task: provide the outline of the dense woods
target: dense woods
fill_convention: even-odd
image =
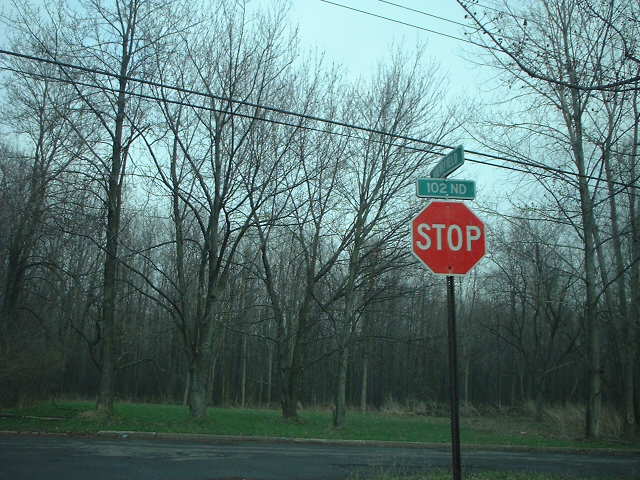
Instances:
[[[409,221],[424,204],[415,197],[414,181],[465,135],[463,122],[485,150],[519,162],[513,181],[536,185],[537,196],[492,204],[476,200],[490,231],[488,256],[469,276],[457,278],[461,393],[467,409],[507,410],[530,402],[540,419],[549,405],[585,405],[585,435],[599,437],[603,408],[617,413],[624,435],[637,434],[640,411],[640,216],[638,201],[638,6],[633,1],[593,5],[576,0],[542,0],[516,12],[503,5],[502,14],[460,1],[488,56],[483,60],[514,97],[472,119],[446,96],[446,80],[424,50],[391,50],[380,58],[378,70],[356,81],[318,55],[299,51],[285,2],[273,1],[263,11],[250,2],[212,0],[197,9],[194,3],[163,0],[87,0],[49,4],[40,10],[19,0],[4,15],[14,54],[0,54],[1,81],[0,194],[0,404],[10,405],[59,396],[95,397],[98,409],[108,414],[119,400],[182,402],[194,417],[205,415],[207,405],[280,407],[284,417],[296,417],[306,405],[332,406],[336,428],[348,421],[347,407],[365,410],[398,405],[424,413],[440,413],[448,398],[445,282],[419,265],[410,252]]]

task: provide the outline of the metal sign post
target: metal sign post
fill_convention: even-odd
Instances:
[[[455,291],[454,276],[446,276],[447,290],[448,329],[449,351],[449,376],[450,398],[451,434],[452,441],[451,445],[452,453],[452,471],[454,480],[461,480],[461,463],[460,444],[459,421],[459,405],[457,357],[457,340],[456,325],[455,302]]]

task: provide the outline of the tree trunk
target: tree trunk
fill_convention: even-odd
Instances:
[[[242,335],[241,352],[241,407],[244,408],[246,400],[246,390],[247,368],[247,339],[246,335]]]
[[[287,359],[281,359],[281,402],[282,414],[285,419],[298,419],[298,407],[300,386],[301,362],[299,358],[300,352],[294,348],[291,362]]]
[[[584,314],[587,336],[588,380],[587,408],[585,421],[586,425],[585,432],[587,438],[598,438],[600,431],[600,420],[602,405],[602,383],[601,332],[597,321],[596,270],[594,235],[596,226],[590,190],[587,178],[588,173],[586,168],[583,141],[582,117],[584,106],[580,93],[575,89],[570,89],[570,105],[564,104],[564,113],[575,164],[579,175],[578,179],[581,215],[584,242],[585,298]],[[565,54],[569,67],[567,72],[572,82],[576,81],[577,75],[571,63],[571,56],[567,50]],[[562,98],[562,102],[566,102],[566,98]],[[565,40],[565,50],[568,44]]]
[[[191,386],[189,394],[189,404],[191,417],[202,418],[206,416],[207,403],[208,397],[208,386],[210,375],[210,371],[213,354],[213,338],[215,330],[215,323],[213,317],[215,298],[219,297],[219,292],[214,293],[210,291],[208,301],[210,304],[206,309],[205,318],[200,320],[200,332],[195,349],[192,353],[191,370]]]
[[[544,418],[544,395],[542,391],[537,391],[535,397],[535,418],[537,422],[542,422]]]
[[[335,401],[335,408],[333,418],[333,426],[336,428],[340,428],[344,426],[346,419],[346,393],[347,373],[348,365],[349,349],[347,345],[344,345],[340,352],[338,367],[337,382]]]
[[[99,390],[97,404],[97,410],[108,415],[113,413],[115,374],[114,346],[116,335],[114,327],[117,292],[117,275],[121,209],[122,205],[122,177],[125,166],[126,149],[123,149],[123,132],[127,99],[126,95],[128,66],[130,61],[130,40],[127,35],[123,40],[123,54],[120,65],[119,87],[109,175],[106,195],[107,211],[106,240],[103,285],[102,320],[100,327],[102,336],[101,364]]]
[[[120,199],[115,197],[117,193],[110,193],[109,196],[114,196],[109,203],[109,207],[107,226],[107,236],[106,255],[104,267],[102,319],[100,326],[101,342],[101,357],[99,390],[97,402],[97,411],[107,415],[113,414],[114,389],[115,375],[114,345],[115,333],[114,329],[116,294],[117,257],[120,209]]]
[[[356,329],[356,279],[360,266],[360,262],[361,228],[356,227],[356,237],[350,257],[349,267],[347,280],[345,286],[345,302],[343,315],[344,327],[342,334],[343,338],[338,338],[338,346],[342,341],[342,348],[340,349],[335,396],[335,407],[333,419],[333,424],[334,428],[340,428],[344,426],[346,421],[346,392],[347,374],[349,355],[349,344],[355,335]],[[355,225],[362,225],[363,220],[361,215],[359,215]],[[338,335],[340,329],[336,327],[336,334]],[[407,354],[411,350],[407,347]]]
[[[192,370],[190,367],[187,372],[186,381],[185,387],[183,395],[183,405],[185,406],[189,405],[189,395],[191,388],[191,380]]]
[[[596,320],[595,315],[589,314],[587,320],[588,354],[589,377],[588,386],[588,398],[586,420],[586,438],[598,438],[600,433],[600,420],[602,405],[602,377],[601,346],[601,333]]]
[[[464,404],[469,406],[471,401],[470,387],[471,369],[471,363],[469,355],[465,355],[466,357],[464,360]]]
[[[221,367],[220,376],[220,400],[222,405],[225,406],[227,405],[228,392],[228,383],[227,379],[228,375],[228,370],[225,359],[226,358],[227,338],[227,329],[223,327],[222,330],[220,347],[219,351]]]
[[[624,414],[623,423],[623,433],[625,438],[630,439],[634,438],[636,430],[636,415],[634,402],[635,382],[635,370],[633,348],[627,347],[624,352],[623,379],[624,390],[623,395]]]
[[[593,250],[593,237],[592,233],[593,223],[592,213],[590,207],[584,214],[585,218],[591,217],[591,221],[585,221],[585,264],[587,299],[585,309],[585,316],[587,332],[588,364],[589,373],[586,421],[586,438],[598,438],[600,434],[600,421],[602,405],[602,371],[601,348],[601,331],[599,327],[596,313],[595,276],[595,266]]]
[[[206,354],[200,353],[193,361],[190,374],[191,380],[189,395],[189,406],[191,416],[195,418],[202,418],[206,417],[207,409],[207,382],[209,370],[209,362]]]
[[[30,254],[29,250],[25,252],[26,246],[19,244],[19,242],[31,240],[16,238],[12,243],[7,256],[6,272],[5,274],[6,278],[2,303],[2,315],[0,318],[0,332],[3,343],[9,339],[8,334],[8,326],[16,321],[18,301],[23,287],[24,276],[26,269],[26,260]]]
[[[280,399],[282,415],[285,419],[293,419],[297,418],[297,374],[293,370],[294,368],[293,353],[290,346],[291,340],[284,332],[284,327],[281,322],[279,326],[278,341],[278,365],[280,376]]]
[[[368,352],[365,350],[363,357],[362,370],[362,380],[361,387],[360,404],[360,408],[361,412],[367,412],[367,402],[368,380],[368,369],[369,363]]]
[[[501,343],[500,338],[501,332],[500,328],[501,328],[500,316],[497,316],[496,322],[497,320],[496,351],[496,389],[497,405],[499,410],[503,409],[502,408],[502,366],[501,347]]]
[[[542,422],[544,418],[544,410],[545,388],[545,380],[546,379],[542,378],[537,381],[534,381],[535,389],[535,417],[537,422]]]
[[[286,419],[296,420],[298,417],[298,391],[299,375],[289,366],[281,370],[282,376],[281,401],[282,416]]]
[[[207,401],[209,404],[213,404],[214,398],[213,399],[214,391],[214,385],[217,365],[219,354],[213,353],[210,367],[209,372],[209,376],[207,388]]]
[[[638,380],[636,376],[635,391],[635,408],[636,420],[640,418],[640,387],[638,387]],[[636,338],[636,346],[640,342],[640,328],[636,327],[635,340]],[[640,364],[640,353],[636,347],[636,355],[635,359],[636,365]],[[640,435],[640,422],[636,421],[636,435]],[[640,318],[639,316],[635,318]],[[640,315],[640,312],[637,313]]]
[[[266,397],[266,403],[267,407],[271,407],[272,397],[272,388],[273,366],[273,348],[271,345],[267,345],[267,374]]]
[[[298,404],[303,372],[304,348],[304,338],[306,334],[307,324],[311,309],[313,283],[307,282],[308,288],[298,314],[298,323],[296,327],[291,329],[290,334],[293,334],[293,338],[284,335],[284,324],[279,326],[280,331],[279,338],[281,351],[279,352],[281,373],[283,380],[281,383],[281,401],[283,417],[289,419],[298,419]],[[294,344],[289,347],[290,343]]]
[[[611,139],[615,126],[613,113],[608,107],[609,119],[609,135],[603,147],[603,161],[607,181],[612,233],[612,238],[617,277],[615,281],[618,296],[619,316],[621,323],[620,333],[622,368],[623,402],[623,426],[625,437],[630,438],[635,434],[634,388],[634,344],[633,331],[634,317],[628,304],[627,287],[625,277],[625,267],[623,257],[623,249],[618,217],[618,205],[614,184],[613,186],[614,176],[611,166],[611,158],[612,150]],[[637,123],[634,130],[637,139]],[[629,178],[635,178],[635,174]]]
[[[638,377],[635,370],[635,366],[640,364],[640,351],[638,347],[640,343],[640,329],[636,323],[630,326],[631,330],[629,336],[630,344],[633,348],[629,353],[630,357],[629,368],[624,374],[629,377],[629,385],[634,387],[625,392],[625,405],[635,405],[633,409],[635,413],[634,417],[636,434],[640,434],[640,422],[636,421],[640,418],[640,388],[638,388]],[[631,291],[632,303],[630,311],[632,312],[631,318],[640,319],[640,266],[637,262],[632,268],[631,281]],[[633,246],[632,247],[634,261],[640,258],[640,216],[634,218]],[[625,429],[630,430],[632,426],[629,418],[625,420]]]

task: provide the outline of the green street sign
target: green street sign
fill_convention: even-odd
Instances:
[[[476,190],[474,181],[464,180],[452,180],[440,178],[419,178],[416,182],[416,196],[423,198],[435,198],[458,199],[471,200],[475,199]]]
[[[464,164],[464,149],[462,145],[460,145],[454,149],[442,158],[430,173],[430,178],[444,178]]]

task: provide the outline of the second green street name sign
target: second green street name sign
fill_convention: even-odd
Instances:
[[[418,197],[425,198],[439,198],[458,199],[471,200],[475,199],[475,182],[466,180],[453,180],[438,178],[419,178],[416,182],[416,193]]]

